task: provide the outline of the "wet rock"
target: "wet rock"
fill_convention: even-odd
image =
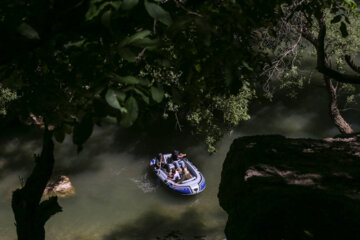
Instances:
[[[354,136],[350,138],[330,138],[322,140],[306,139],[288,139],[282,136],[274,135],[270,136],[255,136],[238,138],[233,142],[224,162],[218,196],[220,204],[229,216],[225,231],[228,240],[277,239],[360,239],[360,150],[358,137]]]
[[[55,196],[62,197],[62,198],[71,196],[75,194],[75,189],[72,184],[70,180],[67,176],[59,176],[53,181],[49,182],[47,186],[44,191],[43,198],[47,198],[53,196]]]

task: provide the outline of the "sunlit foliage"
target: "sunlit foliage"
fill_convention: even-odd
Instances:
[[[16,92],[13,91],[7,88],[0,88],[0,115],[6,115],[7,111],[6,109],[8,104],[12,101],[16,99],[17,97]]]

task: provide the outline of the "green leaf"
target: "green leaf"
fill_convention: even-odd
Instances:
[[[85,15],[86,20],[89,21],[98,16],[107,6],[111,6],[112,7],[116,10],[118,10],[121,5],[122,2],[120,1],[116,1],[104,2],[100,4],[98,3],[102,1],[100,0],[95,0],[91,1],[89,9]]]
[[[114,73],[110,74],[110,76],[113,80],[114,80],[121,83],[128,85],[133,85],[138,84],[142,85],[147,86],[150,84],[148,80],[144,79],[140,79],[133,76],[120,76]]]
[[[334,17],[331,21],[332,24],[340,22],[340,21],[342,17],[342,15],[338,15]]]
[[[149,2],[146,0],[145,0],[144,4],[146,10],[150,16],[168,26],[171,25],[172,21],[172,19],[169,13],[166,11],[160,6],[154,3]]]
[[[164,95],[164,91],[163,90],[156,87],[154,87],[152,86],[150,90],[152,97],[155,102],[160,103],[163,99]]]
[[[134,41],[145,38],[146,37],[150,35],[151,33],[151,31],[147,30],[145,30],[134,34],[130,37],[128,38],[128,42],[131,43]]]
[[[141,39],[138,39],[132,42],[132,46],[133,45],[137,47],[148,47],[157,45],[160,42],[156,39],[145,38]]]
[[[118,81],[122,83],[130,85],[135,84],[140,84],[140,80],[138,78],[131,76],[127,76],[121,77],[123,76],[119,76],[115,79]]]
[[[29,39],[35,40],[35,39],[39,40],[40,38],[38,32],[33,28],[29,25],[25,23],[21,23],[17,29],[18,32],[25,37]]]
[[[57,142],[62,143],[64,141],[65,137],[65,130],[62,128],[59,129],[59,128],[54,131],[54,136]]]
[[[83,117],[80,122],[75,125],[73,133],[73,143],[77,145],[78,147],[78,152],[80,152],[82,150],[82,146],[91,135],[93,130],[93,120],[91,115],[89,114]]]
[[[133,125],[136,120],[138,116],[139,108],[138,110],[138,105],[136,100],[134,97],[130,96],[127,100],[125,104],[125,108],[127,109],[127,113],[125,114],[120,122],[120,125],[124,127],[129,127]]]
[[[102,15],[101,20],[102,24],[107,28],[110,29],[111,25],[111,20],[112,10],[110,9],[108,10]]]
[[[105,116],[107,117],[103,118],[102,122],[113,124],[116,124],[117,122],[117,118],[112,116]]]
[[[199,72],[201,71],[201,65],[199,64],[195,64],[195,69],[198,73]]]
[[[242,61],[243,66],[245,66],[245,68],[246,68],[250,71],[254,71],[254,69],[249,66],[245,61]]]
[[[340,30],[343,38],[345,38],[349,35],[347,29],[346,24],[343,22],[341,22]]]
[[[116,91],[115,91],[112,89],[108,89],[107,94],[106,92],[105,98],[107,102],[110,106],[119,110],[121,110],[121,107],[118,101],[118,100],[117,96]]]
[[[356,8],[357,7],[357,3],[353,0],[343,0],[343,2],[349,5],[349,6],[352,10]]]
[[[126,93],[122,91],[115,91],[115,93],[119,101],[120,100],[122,102],[124,102],[126,98]]]
[[[141,96],[145,103],[149,104],[149,97],[145,95],[142,91],[136,88],[132,89],[139,95]]]
[[[121,9],[124,10],[129,10],[131,9],[138,4],[139,1],[137,0],[123,0],[122,4],[121,5]]]
[[[120,56],[124,58],[126,61],[131,62],[135,62],[136,60],[136,55],[128,48],[121,48],[119,51]]]
[[[132,44],[134,41],[142,39],[150,35],[151,33],[151,31],[147,30],[146,30],[136,33],[129,37],[127,37],[120,43],[120,47],[122,47],[126,45]]]
[[[69,42],[65,44],[64,45],[65,48],[74,47],[81,47],[85,41],[85,39],[84,39],[82,40],[81,40],[73,42]]]

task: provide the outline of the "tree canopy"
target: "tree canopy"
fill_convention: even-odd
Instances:
[[[203,135],[212,151],[214,143],[222,136],[225,130],[236,125],[241,120],[249,118],[247,106],[253,95],[246,75],[254,70],[248,63],[252,60],[248,46],[251,36],[247,33],[261,20],[241,17],[248,10],[255,11],[257,16],[261,16],[266,8],[258,8],[249,0],[244,6],[232,1],[206,2],[180,1],[146,1],[130,0],[108,1],[104,0],[76,1],[53,1],[48,4],[41,1],[16,1],[2,1],[0,12],[2,17],[0,25],[5,37],[1,41],[0,73],[2,86],[16,92],[18,97],[11,105],[11,111],[25,121],[31,115],[41,118],[55,128],[55,137],[60,143],[66,134],[73,134],[73,140],[80,150],[82,145],[91,134],[94,123],[99,125],[103,121],[117,122],[124,127],[132,126],[146,112],[157,113],[150,116],[156,119],[160,115],[175,122],[180,130],[183,124],[194,127],[194,132]],[[274,2],[267,7],[273,8],[278,3]],[[266,14],[268,21],[273,16]]]
[[[359,84],[360,75],[343,71],[341,63],[346,62],[353,71],[360,72],[352,58],[359,47],[354,45],[350,49],[343,39],[350,39],[357,33],[350,27],[358,7],[353,0],[298,0],[294,1],[286,0],[267,1],[253,0],[238,1],[234,0],[197,1],[185,0],[35,0],[3,0],[0,4],[0,29],[2,33],[0,44],[0,113],[15,116],[25,122],[29,120],[45,127],[43,153],[36,157],[37,166],[24,188],[14,193],[14,211],[20,214],[25,202],[30,198],[26,188],[32,184],[40,167],[48,170],[42,177],[41,186],[36,190],[39,194],[51,175],[52,167],[46,164],[47,158],[54,162],[52,136],[59,142],[63,141],[66,134],[71,135],[80,152],[86,140],[91,136],[94,126],[109,122],[125,127],[156,122],[161,118],[174,122],[180,131],[185,127],[204,138],[210,152],[215,151],[215,144],[224,134],[243,120],[249,119],[249,104],[256,96],[256,90],[265,85],[266,91],[274,64],[274,59],[288,63],[290,54],[295,54],[294,48],[285,47],[287,54],[276,59],[276,50],[285,45],[261,45],[266,37],[274,39],[280,36],[288,36],[288,43],[296,45],[299,38],[305,38],[316,50],[316,68],[322,74],[333,94],[334,87],[330,78],[340,83]],[[296,74],[296,66],[290,62],[285,74]],[[328,63],[333,56],[339,60],[335,66]],[[280,23],[290,27],[278,32]],[[42,218],[43,225],[51,214]],[[38,206],[40,197],[38,195],[34,205]]]

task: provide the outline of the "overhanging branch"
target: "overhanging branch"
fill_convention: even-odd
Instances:
[[[324,18],[318,19],[319,28],[319,32],[317,38],[312,34],[309,29],[304,29],[302,33],[305,39],[312,43],[317,50],[317,70],[321,73],[329,77],[338,82],[345,83],[356,84],[360,84],[360,76],[356,75],[348,74],[341,73],[331,68],[328,63],[326,55],[324,46],[326,33],[326,26]],[[353,70],[360,73],[360,67],[356,66],[356,65],[349,57],[349,63],[346,56],[345,59]]]
[[[357,65],[353,60],[350,55],[345,55],[345,60],[349,66],[352,70],[358,73],[360,73],[360,66]]]

